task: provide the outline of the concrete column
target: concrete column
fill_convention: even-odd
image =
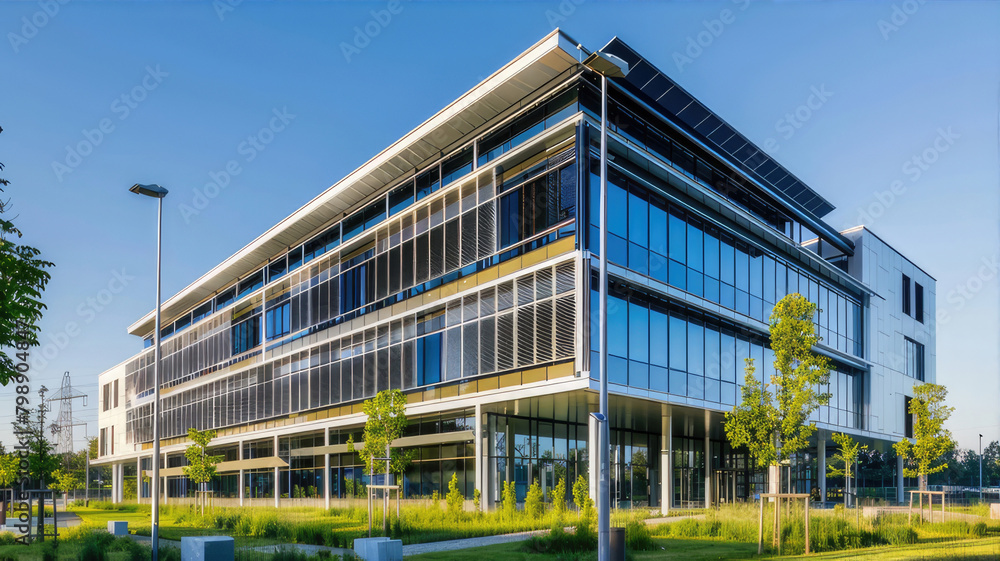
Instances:
[[[142,493],[142,479],[141,458],[137,458],[136,461],[136,503],[141,505]]]
[[[818,438],[817,451],[817,475],[818,485],[820,492],[820,502],[826,502],[826,491],[827,487],[826,482],[826,438]]]
[[[278,467],[274,467],[274,505],[276,508],[280,506],[280,472]],[[279,452],[279,437],[276,435],[273,440],[274,457],[280,457]]]
[[[475,482],[475,489],[480,492],[480,509],[485,502],[486,493],[485,476],[486,471],[483,452],[484,448],[483,443],[483,421],[481,403],[476,403],[475,408],[474,440],[475,452],[474,464]]]
[[[899,504],[903,504],[905,499],[904,489],[903,462],[903,458],[897,455],[897,465],[896,469],[897,473],[897,501]]]
[[[240,468],[238,476],[238,488],[239,506],[244,506],[245,493],[244,484],[244,470]],[[243,441],[238,441],[238,460],[242,461],[244,459],[243,452]]]
[[[117,504],[118,502],[118,489],[119,485],[118,478],[118,464],[112,464],[112,503]]]
[[[711,508],[712,504],[712,477],[711,464],[712,454],[709,433],[710,435],[710,412],[706,409],[704,413],[705,421],[705,432],[704,443],[705,449],[704,460],[705,482],[705,508]]]
[[[661,426],[661,511],[664,515],[669,514],[672,505],[673,493],[672,440],[672,417],[668,412],[662,417]]]
[[[324,452],[324,474],[323,478],[324,486],[324,500],[325,508],[329,511],[331,502],[330,457],[329,452]],[[324,428],[324,446],[328,447],[330,442],[329,435],[329,428]]]

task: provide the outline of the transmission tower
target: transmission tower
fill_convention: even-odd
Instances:
[[[87,407],[87,394],[72,387],[70,374],[67,370],[63,377],[61,388],[50,397],[47,401],[60,401],[58,418],[50,427],[53,435],[58,437],[56,448],[57,454],[67,454],[73,452],[73,428],[78,425],[86,425],[86,423],[73,418],[72,408],[74,399],[83,398],[83,407]]]

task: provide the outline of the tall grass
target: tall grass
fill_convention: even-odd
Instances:
[[[928,541],[954,540],[978,537],[1000,532],[1000,528],[981,522],[973,524],[963,521],[927,523],[915,519],[911,527],[905,514],[892,514],[858,520],[855,513],[841,510],[833,511],[818,511],[812,510],[809,519],[810,548],[812,552],[835,551],[885,545],[908,545]],[[704,519],[686,519],[656,526],[652,531],[653,537],[695,538],[747,543],[756,543],[758,539],[759,505],[735,505],[707,512]],[[799,506],[791,509],[790,514],[782,513],[781,542],[781,554],[804,553],[805,539],[804,510]],[[765,551],[774,553],[776,549],[771,547],[774,537],[772,524],[774,511],[773,505],[765,505],[763,536]]]

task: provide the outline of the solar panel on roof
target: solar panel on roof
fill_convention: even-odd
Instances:
[[[740,135],[720,118],[699,103],[679,86],[621,40],[616,37],[602,50],[625,60],[634,70],[623,80],[629,88],[645,96],[671,116],[690,128],[692,133],[704,139],[706,143],[733,157],[748,173],[769,184],[816,217],[823,217],[835,208],[817,193],[793,176],[765,153]],[[811,195],[803,204],[796,195],[805,190]],[[756,153],[755,159],[748,165],[745,161]],[[713,119],[719,119],[718,126]]]

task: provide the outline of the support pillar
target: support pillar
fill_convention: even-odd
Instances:
[[[278,467],[274,467],[274,505],[276,508],[280,506],[280,472]],[[274,457],[280,457],[279,450],[279,437],[276,435],[273,440]]]
[[[240,468],[238,476],[238,488],[239,506],[244,506],[245,493],[244,476],[244,470]],[[243,450],[243,441],[238,441],[238,460],[242,461],[244,459]]]
[[[704,442],[705,452],[704,456],[705,496],[705,508],[712,508],[712,470],[712,455],[710,437],[710,426],[711,418],[709,410],[705,410],[704,414],[705,422],[705,433]]]
[[[826,499],[826,489],[827,491],[826,476],[827,472],[826,465],[826,440],[824,436],[818,439],[817,450],[817,477],[820,496],[820,501],[825,503]]]
[[[331,471],[330,460],[330,456],[329,452],[324,452],[324,474],[323,478],[324,486],[324,499],[325,509],[329,510],[331,505],[331,480],[330,475]],[[330,442],[329,433],[329,429],[324,429],[324,446],[328,447]]]
[[[896,468],[897,476],[897,501],[899,504],[903,504],[905,496],[904,492],[903,459],[902,457],[897,456],[897,464]]]
[[[118,489],[119,485],[118,478],[118,471],[119,465],[116,463],[112,465],[112,503],[117,504],[118,502]]]
[[[661,513],[665,515],[669,515],[672,504],[673,494],[672,438],[672,417],[670,413],[666,413],[662,416],[661,427],[661,502]]]
[[[475,449],[474,467],[475,473],[475,489],[479,491],[480,495],[480,508],[482,509],[486,493],[484,461],[483,430],[483,421],[481,404],[476,402],[475,409],[474,441]]]
[[[136,459],[136,504],[142,504],[142,485],[143,481],[141,465],[141,457]],[[102,500],[99,489],[98,494],[98,500]]]

